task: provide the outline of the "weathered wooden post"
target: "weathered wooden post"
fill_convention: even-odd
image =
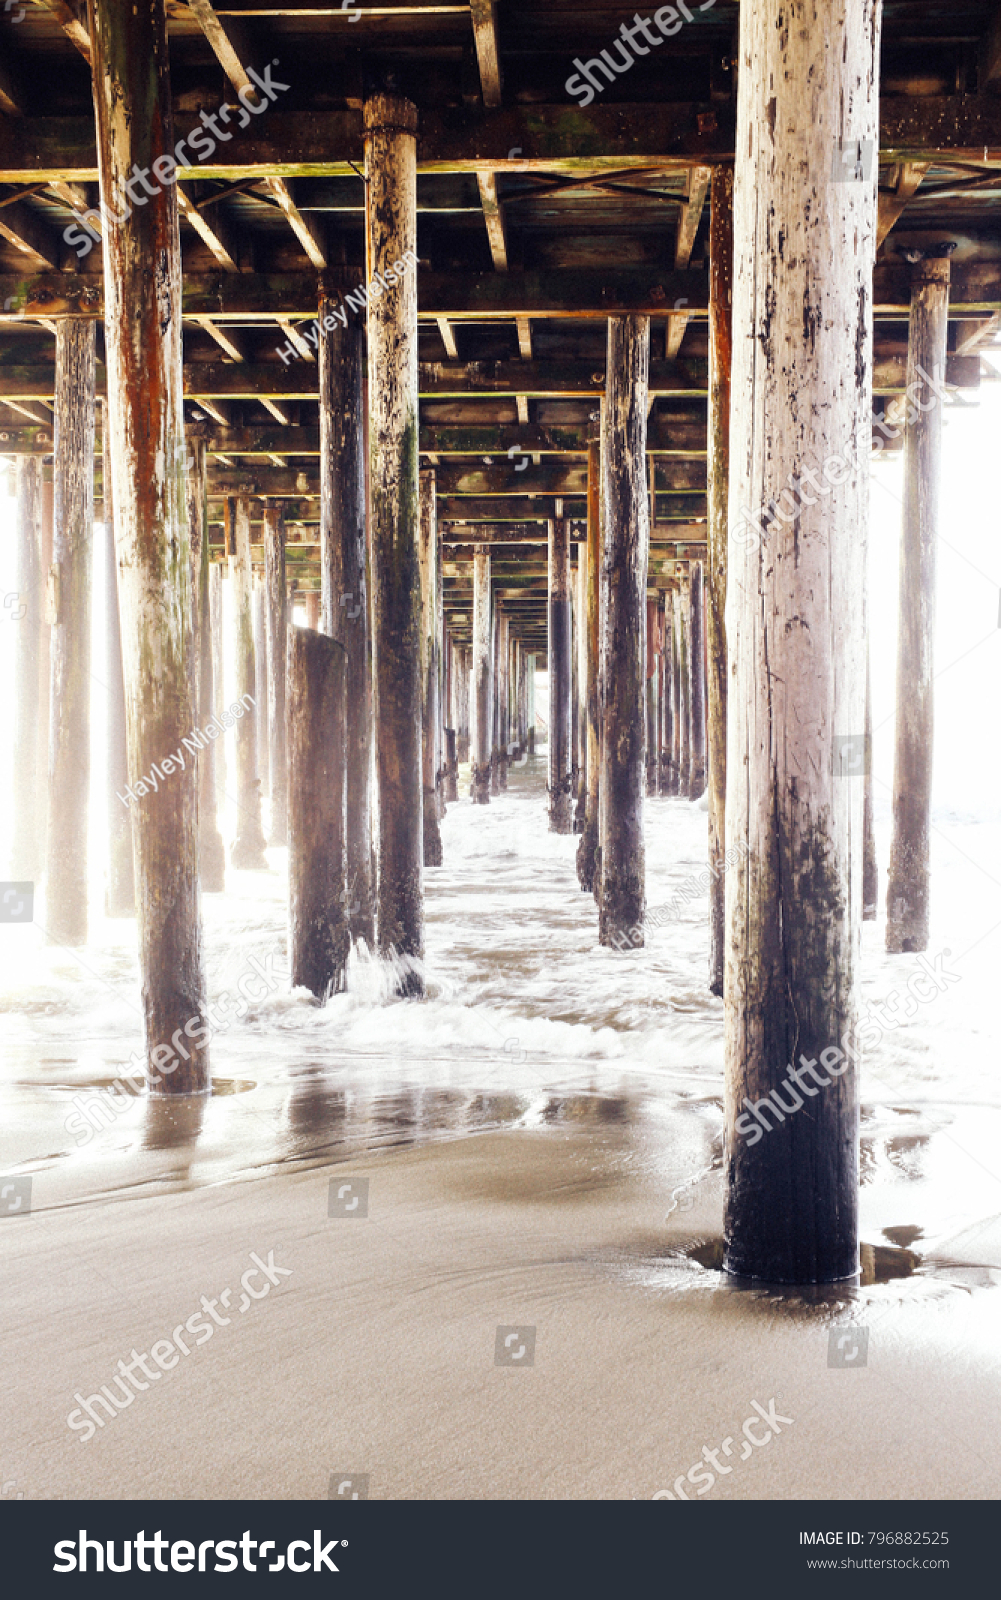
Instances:
[[[45,602],[45,586],[52,567],[54,531],[54,488],[52,467],[43,466],[41,486],[40,555],[41,592],[38,661],[38,715],[36,757],[37,847],[37,877],[43,873],[47,852],[48,784],[48,760],[51,686],[50,653],[52,631],[48,607]]]
[[[726,876],[726,1265],[733,1273],[773,1281],[804,1283],[842,1279],[857,1272],[858,1104],[854,1060],[854,973],[861,914],[861,784],[841,775],[839,743],[860,733],[864,714],[862,577],[871,443],[872,281],[877,215],[877,84],[881,11],[875,0],[818,0],[807,15],[778,0],[741,8],[738,125],[734,197],[733,394],[741,398],[731,417],[729,556],[727,619],[730,678],[726,828],[731,860]]]
[[[196,669],[196,714],[199,728],[203,730],[215,711],[215,700],[210,567],[207,518],[205,441],[196,426],[186,431],[187,449],[186,498],[195,600],[194,631],[194,658]],[[215,763],[221,756],[222,740],[202,735],[202,746],[197,755],[199,824],[199,877],[202,892],[223,892],[225,885],[225,850],[217,822],[217,797]]]
[[[268,710],[269,706],[268,681],[269,674],[265,586],[263,573],[253,574],[253,605],[256,700],[255,710],[257,741],[256,756],[261,796],[270,798],[270,740]]]
[[[649,505],[646,480],[646,429],[650,322],[646,316],[609,317],[606,377],[606,450],[603,455],[605,517],[602,571],[601,665],[602,691],[599,925],[599,942],[610,946],[627,934],[633,945],[641,944],[645,902],[645,852],[643,832],[643,803],[645,784],[645,720],[644,707]]]
[[[46,904],[46,931],[50,942],[72,946],[86,943],[88,928],[88,806],[90,763],[90,669],[94,459],[95,323],[90,319],[66,319],[57,322],[54,435],[54,612],[50,651],[51,676]]]
[[[237,705],[241,706],[235,730],[237,829],[231,852],[232,866],[246,870],[267,870],[261,814],[260,780],[257,771],[256,669],[252,602],[253,598],[250,544],[250,505],[248,496],[242,495],[226,502],[232,529],[230,573],[234,620]]]
[[[706,788],[705,673],[705,648],[703,594],[703,567],[701,561],[693,561],[691,565],[690,598],[690,763],[689,798],[694,801],[701,797]]]
[[[103,404],[103,435],[102,478],[105,573],[105,662],[107,730],[106,743],[106,795],[108,830],[108,859],[104,910],[109,918],[135,916],[134,860],[130,806],[125,692],[118,582],[111,445],[107,400]]]
[[[268,722],[270,737],[271,801],[271,846],[286,845],[288,837],[288,811],[286,717],[286,687],[288,616],[284,521],[280,505],[269,503],[265,508],[264,535],[268,659],[270,668],[268,680]]]
[[[419,559],[421,599],[422,744],[423,828],[423,859],[425,867],[442,865],[442,846],[438,815],[437,776],[439,767],[437,690],[438,670],[438,603],[439,547],[437,523],[435,472],[433,468],[420,471],[420,536]]]
[[[489,803],[491,767],[492,713],[493,704],[492,683],[492,651],[491,562],[489,545],[479,545],[474,549],[473,568],[473,633],[470,704],[471,712],[471,798],[474,803],[484,805]]]
[[[659,685],[659,646],[658,635],[659,605],[657,600],[648,598],[646,604],[646,671],[645,694],[646,742],[646,792],[648,796],[656,796],[659,792],[660,739],[659,735],[660,721],[658,691]]]
[[[369,434],[373,570],[375,593],[376,735],[379,794],[378,938],[382,952],[394,951],[406,963],[422,960],[424,948],[422,864],[421,697],[418,456],[418,339],[416,274],[403,266],[408,252],[416,259],[416,108],[406,100],[383,93],[366,100],[364,110],[369,265],[373,274],[391,275],[390,287],[369,303]],[[409,966],[401,987],[409,994],[423,994],[423,980],[416,968]]]
[[[319,344],[322,630],[342,644],[346,655],[346,844],[349,928],[353,937],[375,947],[375,892],[373,879],[372,794],[373,706],[371,618],[366,496],[364,326],[358,318],[349,317],[345,326],[334,312],[346,280],[341,275],[330,281],[331,294],[321,294],[317,321],[320,327]]]
[[[663,795],[674,794],[673,755],[673,703],[672,640],[671,625],[673,617],[671,592],[668,588],[659,593],[659,635],[661,642],[661,651],[659,667],[660,759],[659,792]]]
[[[507,788],[509,763],[510,724],[510,616],[498,607],[498,739],[499,786],[502,791]]]
[[[292,987],[303,986],[322,999],[340,989],[351,944],[345,905],[346,867],[344,824],[345,788],[345,721],[346,651],[339,642],[318,632],[293,626],[288,629],[287,661],[289,857],[289,943]]]
[[[499,643],[500,629],[497,606],[492,604],[491,613],[491,678],[490,791],[492,796],[500,793],[499,725],[500,676]]]
[[[212,562],[209,573],[209,597],[211,632],[213,707],[221,716],[225,708],[226,684],[226,663],[224,617],[224,562]],[[215,776],[216,815],[224,814],[228,798],[225,741],[220,737],[213,744],[213,757]],[[228,519],[226,524],[228,540],[229,523]]]
[[[46,751],[39,739],[40,665],[45,588],[41,558],[41,523],[42,457],[22,454],[16,462],[17,509],[17,616],[15,634],[15,717],[13,751],[13,834],[10,871],[14,880],[37,882],[41,877],[43,858],[41,818],[44,814],[38,805],[39,774],[46,769]]]
[[[528,729],[528,751],[530,755],[535,756],[536,711],[535,702],[535,690],[536,656],[533,652],[527,656],[527,707]]]
[[[915,397],[908,410],[904,447],[904,507],[901,531],[892,833],[887,894],[886,949],[894,953],[925,951],[929,936],[930,819],[934,733],[934,668],[935,576],[941,458],[942,402],[947,344],[950,262],[947,254],[912,265],[907,367],[908,395]]]
[[[577,577],[574,601],[574,618],[576,653],[575,692],[576,721],[575,760],[577,779],[575,798],[574,831],[583,835],[586,827],[588,779],[588,686],[590,639],[588,624],[589,557],[586,540],[577,545],[578,556]]]
[[[707,735],[709,822],[709,989],[722,997],[725,956],[725,813],[727,714],[727,650],[725,616],[727,564],[732,332],[733,214],[733,169],[721,165],[713,167],[710,194],[709,271],[709,366],[708,389],[706,625],[707,643]]]
[[[458,792],[457,777],[458,763],[456,749],[456,729],[447,727],[445,731],[446,739],[447,764],[446,769],[445,798],[447,802],[458,801]]]
[[[549,686],[549,831],[563,834],[572,833],[571,766],[571,647],[569,522],[560,515],[548,522],[548,664]]]
[[[106,220],[103,232],[104,315],[126,693],[130,772],[137,782],[178,748],[194,726],[192,573],[184,485],[185,452],[182,403],[181,266],[176,186],[166,182],[123,221]],[[199,908],[197,773],[190,760],[133,805],[138,930],[147,1052],[157,1094],[207,1092],[209,1080]],[[90,0],[89,17],[101,192],[111,198],[141,171],[175,161],[164,0],[136,8]]]
[[[313,631],[318,631],[320,627],[322,611],[321,593],[317,590],[310,590],[305,593],[304,600],[306,619],[306,626]]]
[[[586,719],[587,725],[587,767],[584,829],[577,853],[576,863],[578,880],[583,891],[593,892],[595,888],[598,833],[600,766],[599,633],[599,607],[602,556],[601,541],[601,456],[600,421],[595,418],[590,426],[588,444],[587,511],[587,586],[585,624],[587,633]],[[531,748],[534,748],[534,704],[531,722]]]
[[[677,709],[679,721],[679,796],[690,798],[691,766],[691,592],[690,572],[684,571],[680,574],[676,602],[676,618],[678,633],[678,678],[679,700]]]

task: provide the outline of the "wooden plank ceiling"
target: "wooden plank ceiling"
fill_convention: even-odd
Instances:
[[[611,309],[640,309],[652,315],[651,487],[656,507],[650,583],[663,588],[687,558],[701,555],[705,521],[706,251],[711,166],[733,160],[738,5],[717,0],[630,67],[586,108],[565,88],[575,63],[599,56],[635,18],[635,0],[473,0],[467,4],[410,0],[167,0],[177,138],[227,107],[215,153],[186,172],[178,186],[185,274],[185,415],[208,429],[213,522],[229,492],[284,498],[290,523],[290,564],[301,589],[317,581],[318,443],[315,353],[306,337],[323,273],[350,287],[364,280],[361,106],[367,93],[386,87],[410,96],[420,109],[418,212],[422,458],[438,464],[450,621],[460,640],[468,634],[468,560],[475,539],[494,544],[495,592],[528,646],[545,651],[545,518],[582,515],[587,434],[604,384],[604,319]],[[1001,315],[1001,6],[994,0],[886,0],[881,80],[880,249],[875,286],[877,410],[904,388],[908,249],[955,243],[949,382],[975,390]],[[98,199],[86,9],[78,0],[20,0],[0,18],[0,449],[50,451],[54,317],[102,312],[100,244],[81,257],[62,235]],[[242,130],[238,96],[270,62],[274,81],[289,86]]]

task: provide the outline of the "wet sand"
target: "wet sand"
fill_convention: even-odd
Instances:
[[[734,1284],[718,1271],[721,1228],[721,1008],[699,986],[705,935],[697,903],[682,927],[659,930],[647,950],[621,959],[593,950],[593,911],[573,881],[573,841],[536,840],[541,855],[527,864],[516,843],[528,820],[539,829],[535,773],[471,833],[457,806],[443,824],[452,866],[429,884],[429,963],[437,997],[421,1007],[386,1002],[375,967],[355,972],[355,991],[322,1011],[300,997],[275,993],[215,1042],[216,1092],[208,1102],[147,1105],[136,1099],[80,1148],[64,1127],[74,1097],[112,1079],[127,1057],[135,1025],[117,1006],[134,978],[127,930],[86,954],[86,971],[66,952],[43,959],[6,994],[0,1171],[32,1176],[31,1214],[0,1217],[6,1362],[1,1465],[6,1498],[317,1498],[363,1474],[372,1498],[698,1498],[704,1447],[718,1465],[704,1499],[992,1498],[999,1492],[996,1422],[1001,1384],[1001,1184],[995,1174],[1001,1114],[988,1086],[998,1046],[978,1016],[931,1007],[883,1048],[863,1095],[863,1284],[810,1292]],[[212,993],[281,937],[279,862],[271,879],[238,874],[226,901],[206,902]],[[66,1419],[132,1360],[178,1330],[189,1352],[159,1350],[168,1367],[127,1405],[87,1438]],[[649,806],[649,827],[677,829],[654,868],[652,898],[686,876],[701,847],[695,807]],[[866,1365],[829,1366],[832,1326],[848,1355],[867,1337]],[[498,1329],[513,1331],[520,1364],[497,1365]],[[866,985],[883,993],[894,973],[871,954]]]

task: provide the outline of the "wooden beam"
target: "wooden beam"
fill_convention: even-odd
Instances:
[[[901,162],[898,167],[896,184],[893,193],[879,193],[879,209],[877,233],[877,247],[881,245],[918,189],[929,168],[929,162]]]
[[[479,68],[483,103],[485,107],[494,108],[501,106],[502,92],[502,83],[497,33],[495,0],[470,0],[470,4],[475,46]]]
[[[18,200],[3,206],[0,210],[0,236],[4,237],[19,251],[27,257],[33,267],[38,263],[52,270],[59,270],[59,238],[38,215],[23,201]]]
[[[457,360],[459,356],[454,333],[446,316],[438,316],[436,320],[446,352],[450,359]]]
[[[498,198],[496,178],[494,174],[485,172],[478,172],[477,177],[482,209],[495,270],[501,273],[508,272],[507,244],[503,212]]]
[[[189,195],[184,186],[179,183],[176,187],[180,214],[207,247],[223,269],[229,272],[237,272],[239,268],[238,252],[233,227],[217,205],[200,208],[193,197]]]
[[[688,184],[688,200],[679,217],[676,236],[674,265],[677,272],[688,268],[703,211],[712,171],[712,167],[696,166],[690,169]],[[688,313],[673,314],[668,321],[666,344],[666,357],[672,360],[678,353],[689,321]]]
[[[63,0],[33,0],[38,7],[51,13],[71,41],[90,65],[91,61],[91,49],[90,38],[87,28],[78,15],[74,7]]]

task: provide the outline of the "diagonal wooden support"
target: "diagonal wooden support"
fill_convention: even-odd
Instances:
[[[894,226],[920,185],[930,166],[929,162],[902,162],[900,166],[895,189],[893,193],[880,193],[878,199],[877,249],[881,245]]]
[[[679,218],[675,244],[675,271],[688,268],[708,192],[712,169],[705,166],[697,166],[690,169],[687,202]],[[673,315],[669,318],[666,342],[666,355],[669,360],[677,357],[689,319],[687,313]]]
[[[497,33],[495,0],[471,0],[470,8],[481,83],[483,103],[485,107],[500,107],[502,98],[502,85]]]

